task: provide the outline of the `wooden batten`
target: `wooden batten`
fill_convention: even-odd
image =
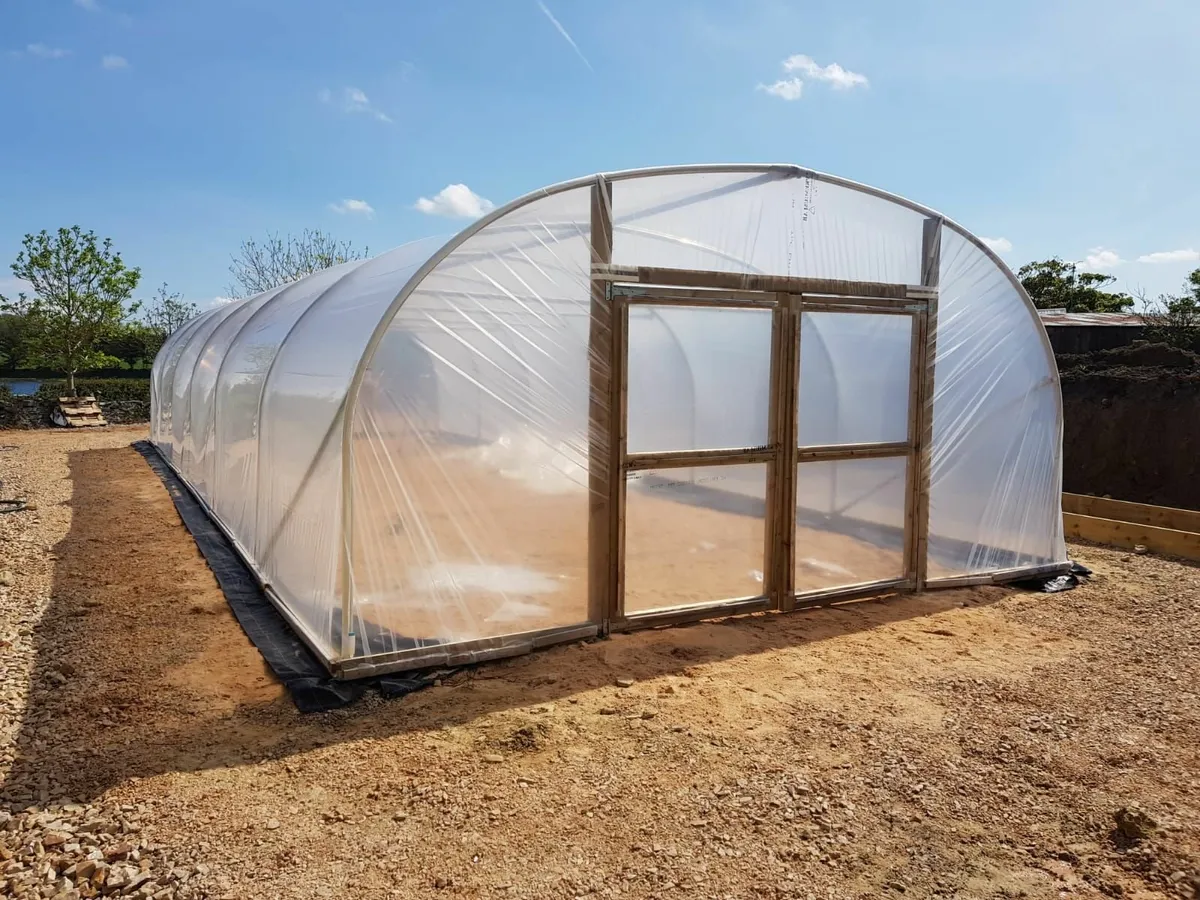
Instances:
[[[1150,551],[1200,562],[1200,533],[1064,512],[1064,534],[1069,539],[1080,539],[1122,548],[1132,549],[1140,545]]]
[[[592,268],[592,278],[598,280],[650,284],[667,287],[694,287],[739,290],[798,293],[842,297],[890,298],[904,300],[909,296],[910,286],[902,284],[846,281],[842,280],[762,275],[651,267],[628,267],[594,264]]]
[[[904,556],[906,578],[915,584],[919,583],[918,562],[919,534],[921,527],[918,523],[920,504],[921,467],[920,440],[923,425],[922,378],[926,342],[927,312],[922,312],[913,318],[910,351],[908,441],[909,447],[906,471]]]
[[[795,608],[795,576],[798,443],[798,384],[799,378],[802,295],[781,294],[782,316],[780,345],[779,389],[777,397],[780,454],[777,463],[779,478],[775,501],[780,525],[776,546],[779,558],[776,568],[779,595],[779,608],[787,612]]]
[[[774,449],[768,462],[765,494],[766,506],[763,555],[764,589],[774,609],[781,608],[784,591],[781,583],[783,558],[787,553],[780,539],[781,531],[788,526],[788,520],[783,514],[780,492],[782,483],[781,476],[780,449],[784,443],[782,424],[784,413],[781,407],[781,387],[784,347],[786,340],[787,295],[780,294],[776,296],[777,305],[773,314],[768,406],[768,440]]]
[[[836,445],[817,447],[805,447],[797,450],[797,460],[802,461],[828,461],[881,458],[903,456],[910,453],[911,445],[907,440],[900,442],[888,442]]]
[[[916,535],[915,558],[916,585],[918,590],[924,586],[927,576],[930,521],[930,499],[933,433],[933,415],[938,326],[938,299],[935,293],[928,298],[924,322],[924,343],[919,374],[919,390],[920,422],[917,455],[919,472],[916,482]],[[939,284],[942,219],[930,217],[924,220],[922,250],[922,285],[935,290]]]
[[[1069,493],[1063,493],[1063,512],[1177,530],[1200,533],[1200,511],[1158,506]]]
[[[684,468],[699,466],[718,466],[769,463],[777,452],[771,447],[731,449],[664,452],[648,452],[626,455],[625,471],[640,471],[657,469]]]
[[[613,393],[615,405],[614,439],[610,461],[613,478],[610,487],[615,508],[611,549],[614,583],[611,588],[608,622],[624,620],[626,522],[627,497],[628,421],[629,317],[629,305],[623,301],[618,301],[614,309],[614,322],[616,327],[613,344],[615,382]]]
[[[589,566],[588,611],[589,621],[603,628],[611,614],[616,560],[615,487],[620,476],[619,465],[614,465],[614,342],[613,311],[607,293],[607,282],[593,277],[590,289],[589,361]],[[590,224],[593,267],[611,264],[613,245],[611,184],[601,176],[592,187]]]
[[[770,597],[764,595],[758,597],[733,599],[700,605],[684,606],[633,614],[613,621],[611,631],[630,631],[639,629],[683,624],[769,610],[774,606]]]

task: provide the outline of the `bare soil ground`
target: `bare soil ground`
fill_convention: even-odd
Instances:
[[[1036,595],[996,588],[935,592],[787,616],[761,615],[563,647],[469,671],[399,702],[370,698],[346,710],[308,717],[296,712],[243,635],[160,483],[129,444],[143,433],[128,427],[93,433],[0,432],[0,497],[27,496],[36,507],[0,519],[0,896],[237,898],[608,897],[780,898],[953,897],[1188,897],[1200,889],[1200,570],[1182,563],[1079,545],[1072,552],[1097,573],[1088,585],[1061,595]]]

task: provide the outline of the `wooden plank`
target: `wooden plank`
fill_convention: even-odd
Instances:
[[[652,628],[683,624],[768,610],[773,606],[772,599],[764,595],[756,597],[731,599],[707,604],[675,607],[634,614],[613,622],[612,631],[630,631],[646,628]]]
[[[615,419],[614,424],[615,434],[610,461],[614,475],[610,487],[616,507],[611,547],[614,584],[611,589],[610,607],[607,616],[607,622],[624,619],[624,608],[626,569],[626,520],[628,480],[624,468],[628,453],[628,416],[629,306],[625,300],[618,299],[614,309],[614,370],[617,381],[614,385]]]
[[[909,450],[905,474],[904,550],[905,578],[919,585],[918,542],[918,517],[921,456],[919,452],[919,445],[922,422],[921,388],[926,336],[926,313],[922,312],[913,318],[910,348],[909,390],[909,411],[907,431]]]
[[[924,310],[927,300],[902,299],[891,297],[842,295],[828,296],[807,292],[802,295],[801,310],[817,312],[821,311],[876,312],[911,312],[918,308]]]
[[[758,448],[698,450],[670,452],[651,452],[628,454],[625,461],[625,471],[641,471],[655,469],[686,468],[700,466],[718,466],[768,463],[776,456],[776,449],[769,447]]]
[[[52,415],[52,421],[65,427],[79,428],[86,427],[102,427],[108,424],[102,413],[101,409],[93,396],[82,396],[80,397],[60,397],[56,410],[57,415]]]
[[[861,304],[825,303],[804,302],[803,308],[805,312],[834,312],[848,314],[892,315],[909,315],[925,306],[907,305],[889,306],[883,306],[874,301],[865,301]],[[805,295],[806,301],[813,295]]]
[[[633,305],[674,306],[715,309],[723,308],[746,309],[772,309],[775,304],[772,300],[752,299],[736,299],[722,294],[707,300],[688,297],[674,297],[659,295],[646,295],[639,294],[627,296],[628,301]],[[753,292],[736,292],[730,291],[729,294],[749,294]]]
[[[874,596],[912,590],[913,586],[912,582],[905,579],[889,579],[879,581],[820,589],[799,594],[794,599],[795,609],[807,609],[860,599],[868,599]]]
[[[798,394],[799,381],[801,312],[802,297],[798,295],[781,295],[781,299],[786,301],[780,345],[781,358],[778,401],[779,413],[780,454],[778,459],[779,481],[777,495],[779,530],[777,545],[779,558],[776,570],[779,581],[779,608],[785,611],[794,609],[795,601],[796,512],[797,502]]]
[[[1200,511],[1196,511],[1151,505],[1069,493],[1063,493],[1063,512],[1172,529],[1200,533]]]
[[[792,521],[784,508],[782,497],[786,476],[781,467],[782,451],[787,442],[784,423],[788,418],[784,405],[787,401],[784,380],[786,376],[787,310],[788,294],[775,294],[776,307],[770,330],[770,380],[767,390],[767,438],[776,450],[767,466],[767,509],[766,526],[763,530],[763,587],[776,611],[784,607],[785,583],[782,562],[787,556],[787,546],[781,536]]]
[[[805,447],[798,450],[796,458],[800,461],[866,459],[904,456],[910,452],[911,444],[907,441],[856,444],[832,445],[817,447]]]
[[[1141,545],[1154,552],[1200,562],[1200,533],[1186,531],[1064,512],[1064,536],[1129,549]]]
[[[1046,575],[1065,573],[1071,568],[1071,562],[1061,562],[1037,566],[1017,567],[974,575],[948,576],[927,579],[925,587],[927,590],[1003,583]]]
[[[735,290],[780,291],[792,293],[802,293],[906,299],[911,286],[898,284],[763,275],[651,267],[623,267],[593,262],[592,273],[593,280],[632,282],[677,287],[727,288]]]
[[[938,300],[936,296],[929,298],[925,319],[925,337],[920,375],[919,400],[921,409],[918,454],[919,469],[916,487],[917,512],[915,522],[917,537],[915,553],[917,590],[922,589],[927,578],[933,424],[933,414],[938,325]],[[928,288],[937,288],[939,283],[942,219],[934,217],[924,219],[922,249],[922,284]]]
[[[621,471],[613,460],[614,383],[614,345],[613,313],[605,281],[592,277],[590,288],[589,360],[589,556],[588,619],[603,630],[612,613],[616,562],[613,548],[615,532],[614,487]],[[611,263],[613,237],[611,207],[611,184],[601,177],[592,187],[590,218],[592,261],[594,267]]]
[[[693,301],[690,305],[705,307],[717,305],[727,305],[729,301],[749,301],[757,305],[772,306],[776,305],[776,294],[762,291],[747,291],[695,288],[667,288],[652,286],[614,284],[611,290],[612,296],[628,298],[632,303],[659,303],[664,300],[679,301]]]

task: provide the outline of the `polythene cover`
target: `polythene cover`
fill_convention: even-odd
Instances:
[[[591,183],[582,182],[512,206],[441,253],[441,240],[412,243],[375,259],[346,264],[199,316],[166,341],[153,371],[152,439],[209,506],[312,642],[331,660],[521,635],[588,622],[590,476],[604,484],[607,472],[589,472],[590,371],[589,342],[608,323],[590,318]],[[941,230],[928,554],[930,577],[964,575],[1065,561],[1060,512],[1061,420],[1057,376],[1041,324],[1010,273],[975,240],[948,222]],[[791,168],[672,172],[613,177],[613,264],[920,285],[926,211],[877,193]],[[749,448],[768,444],[772,315],[768,310],[639,305],[630,308],[626,435],[630,452]],[[767,464],[632,471],[626,481],[625,610],[632,613],[698,604],[763,590]],[[914,420],[908,408],[914,323],[912,316],[812,311],[802,315],[797,419],[800,448],[907,441]],[[903,456],[798,463],[795,579],[799,592],[902,577],[909,460]]]

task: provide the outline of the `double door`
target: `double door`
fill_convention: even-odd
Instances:
[[[929,293],[896,285],[883,296],[859,295],[852,286],[837,293],[748,291],[613,282],[607,288],[613,316],[613,463],[620,473],[611,481],[615,554],[607,619],[610,630],[764,609],[785,609],[916,586],[922,550],[917,539],[922,470],[922,369]]]

